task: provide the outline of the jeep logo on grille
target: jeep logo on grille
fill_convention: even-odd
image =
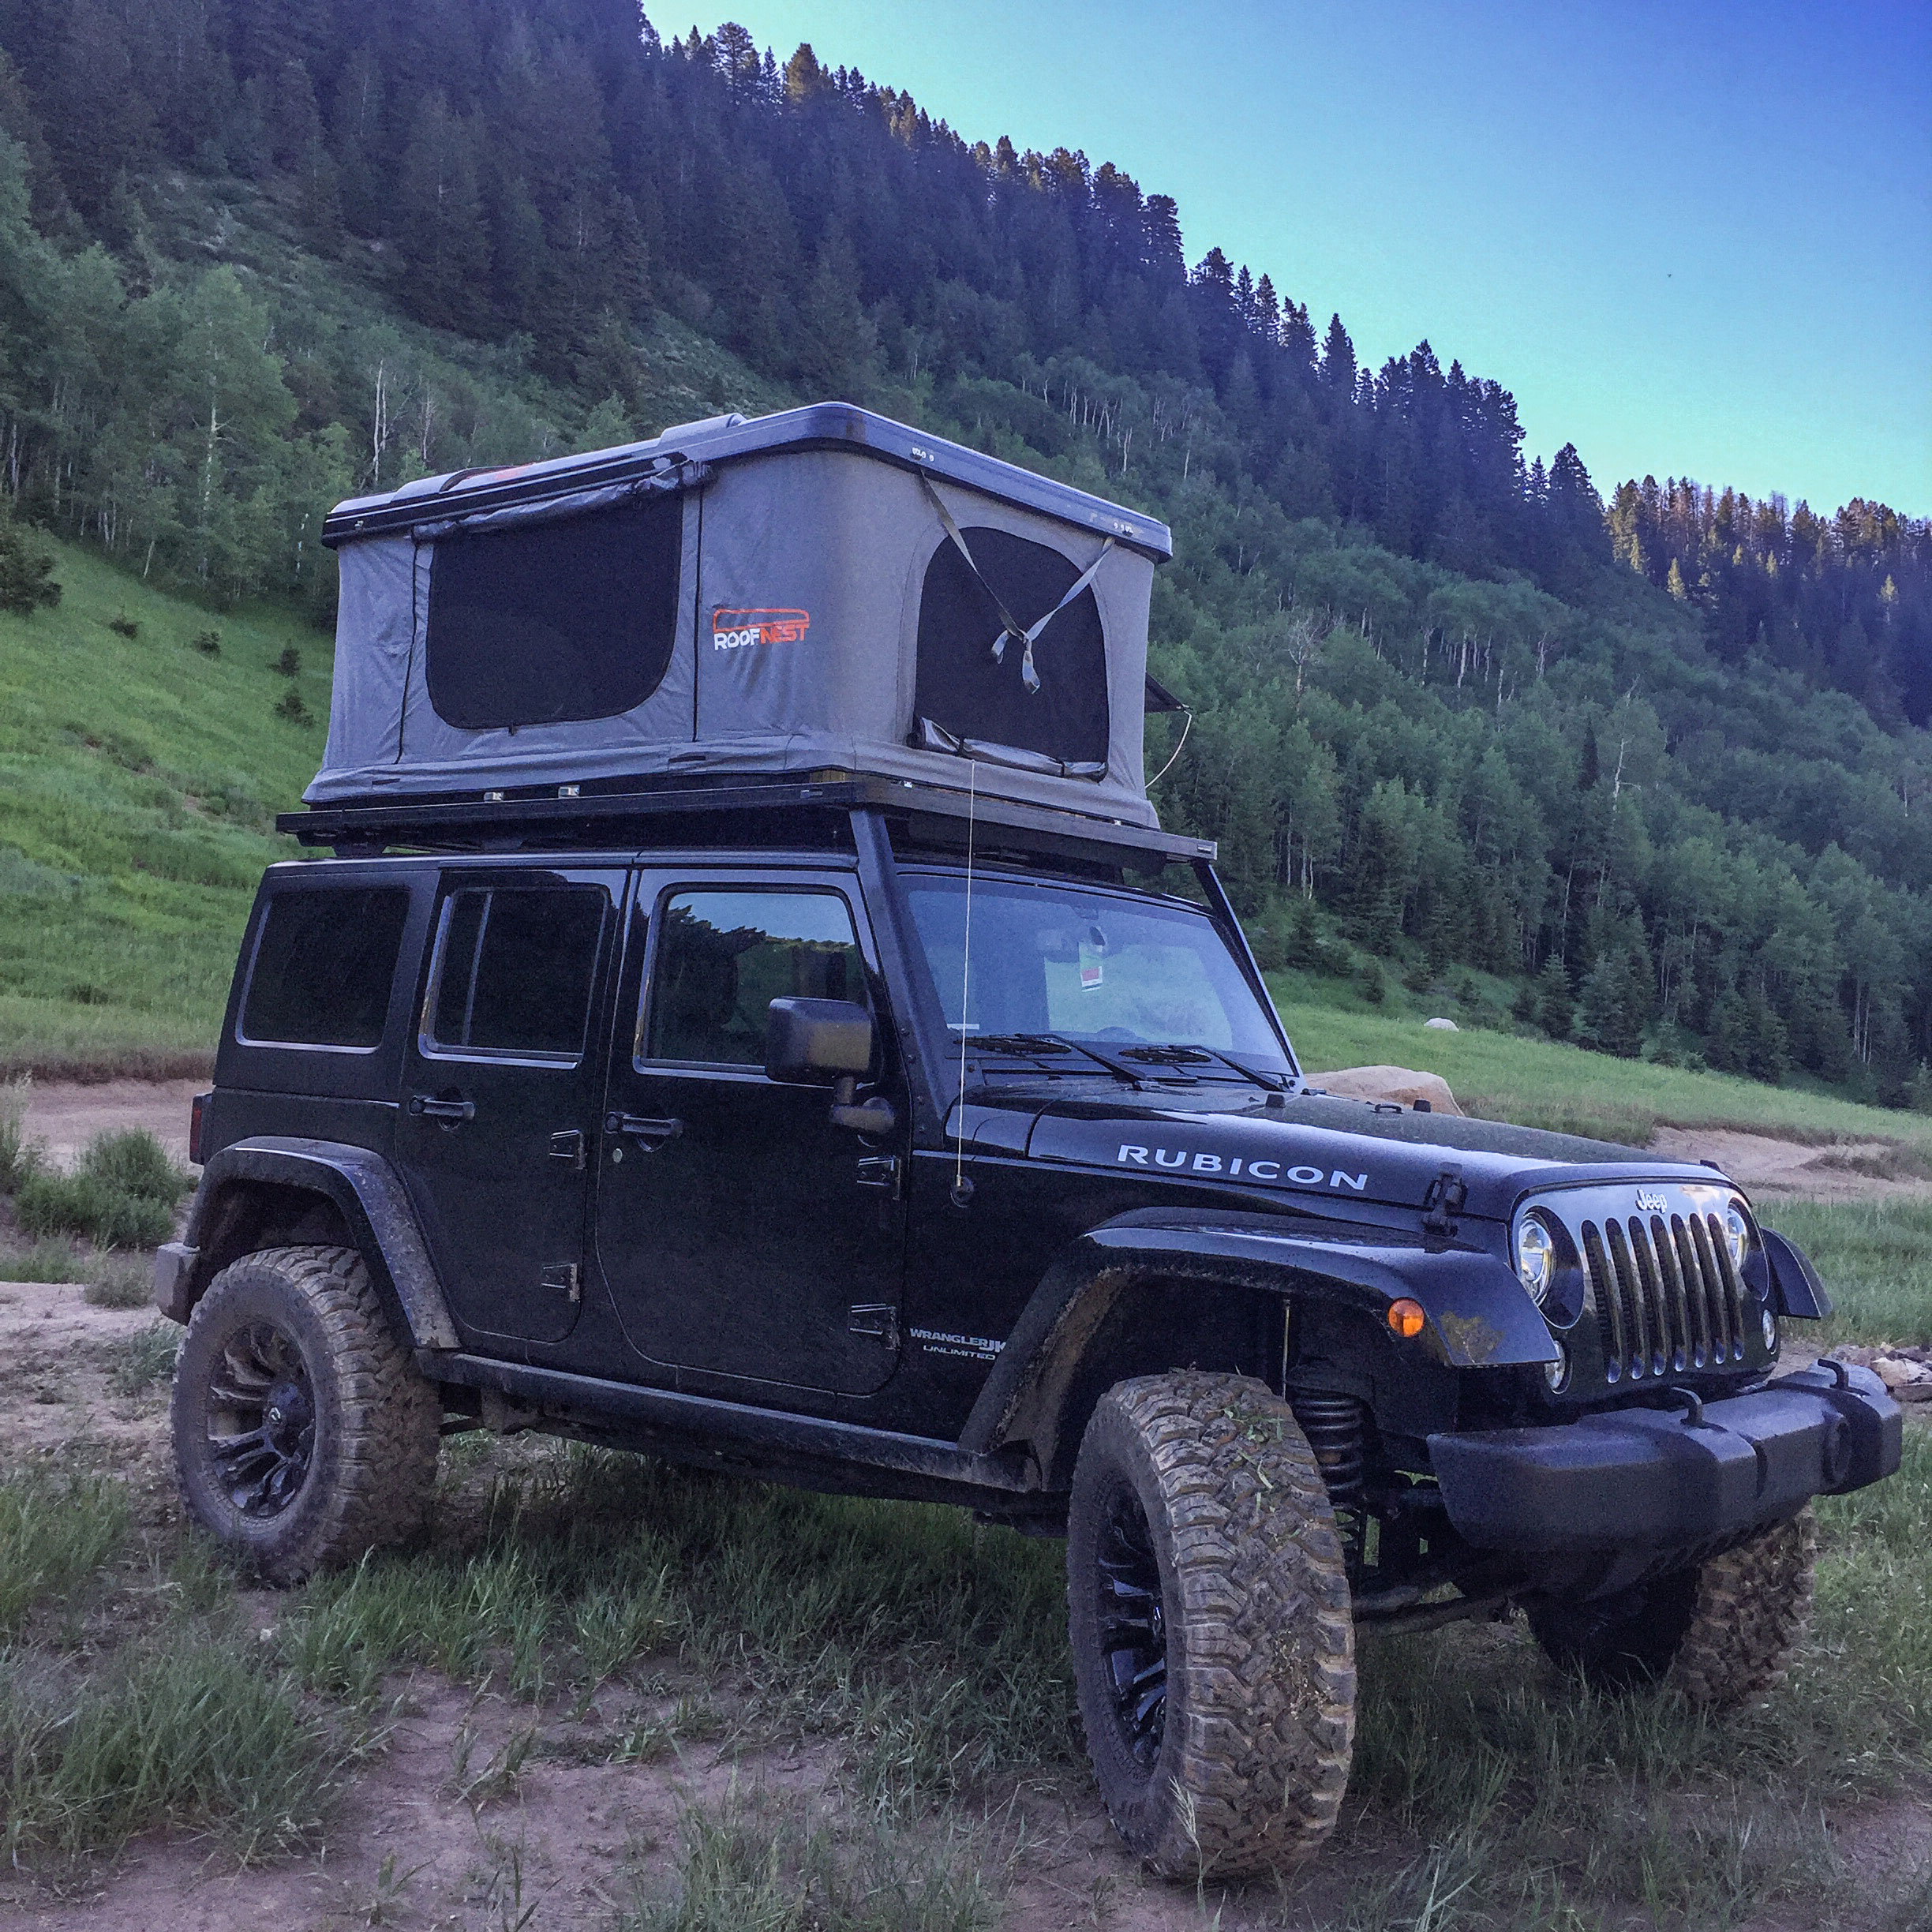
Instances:
[[[1661,1194],[1653,1191],[1645,1190],[1638,1192],[1635,1199],[1635,1206],[1640,1212],[1653,1215],[1661,1215],[1666,1211],[1668,1206],[1667,1199]]]

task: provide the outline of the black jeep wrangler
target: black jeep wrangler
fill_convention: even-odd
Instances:
[[[1164,1872],[1287,1867],[1334,1823],[1350,1768],[1356,1632],[1523,1612],[1549,1655],[1608,1685],[1667,1677],[1702,1704],[1730,1705],[1774,1684],[1808,1608],[1814,1496],[1873,1483],[1898,1464],[1900,1415],[1874,1376],[1833,1362],[1779,1376],[1781,1324],[1828,1312],[1816,1275],[1720,1173],[1584,1140],[1324,1095],[1305,1080],[1202,843],[889,779],[837,776],[311,810],[283,822],[337,857],[270,871],[249,927],[193,1151],[205,1170],[182,1241],[162,1252],[156,1300],[187,1331],[172,1395],[180,1481],[197,1518],[283,1581],[409,1535],[431,1489],[440,1431],[534,1429],[826,1490],[955,1503],[1025,1533],[1065,1536],[1079,1701],[1101,1789],[1127,1844]]]

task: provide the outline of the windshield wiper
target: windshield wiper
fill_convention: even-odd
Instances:
[[[970,1037],[968,1050],[1015,1057],[1046,1057],[1073,1051],[1084,1055],[1114,1075],[1140,1091],[1148,1084],[1144,1075],[1090,1045],[1056,1033],[1043,1032]],[[1041,1069],[1055,1073],[1073,1069]]]
[[[1194,1043],[1172,1043],[1121,1049],[1121,1058],[1172,1065],[1197,1065],[1208,1061],[1219,1061],[1248,1081],[1275,1091],[1289,1091],[1293,1084],[1286,1075],[1277,1075],[1249,1068],[1227,1053]]]

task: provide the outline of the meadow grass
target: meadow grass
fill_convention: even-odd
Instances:
[[[126,1534],[129,1510],[122,1486],[94,1477],[58,1475],[47,1468],[34,1467],[0,1478],[0,1640],[15,1634],[32,1612],[48,1600],[66,1597],[90,1582],[120,1547]]]
[[[1932,1201],[1911,1199],[1848,1203],[1774,1200],[1758,1204],[1760,1218],[1798,1244],[1817,1266],[1835,1303],[1834,1316],[1818,1330],[1796,1329],[1794,1335],[1825,1341],[1932,1346]]]
[[[200,1072],[211,1051],[252,893],[264,866],[296,850],[271,832],[274,812],[294,807],[320,761],[324,734],[274,714],[291,681],[272,668],[283,650],[295,646],[305,667],[296,682],[311,713],[327,717],[331,643],[287,612],[265,608],[215,613],[151,588],[80,547],[55,544],[62,602],[30,618],[0,612],[0,1070]],[[219,655],[196,648],[197,637],[218,631]],[[123,616],[136,627],[131,638],[109,626]]]
[[[1312,1072],[1356,1065],[1391,1064],[1437,1073],[1447,1080],[1466,1111],[1527,1125],[1586,1134],[1642,1147],[1660,1125],[1741,1129],[1818,1144],[1837,1140],[1893,1140],[1932,1158],[1932,1116],[1871,1106],[1797,1085],[1776,1088],[1735,1076],[1625,1060],[1556,1042],[1473,1028],[1455,1032],[1428,1029],[1420,1020],[1283,999],[1278,1002],[1303,1065]]]

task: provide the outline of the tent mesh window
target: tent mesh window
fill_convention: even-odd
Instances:
[[[644,702],[658,687],[671,661],[676,616],[683,513],[680,498],[657,496],[588,515],[537,523],[527,528],[452,534],[436,541],[430,579],[426,643],[428,692],[436,714],[458,728],[482,730],[617,717]]]
[[[1005,628],[993,592],[1020,624],[1030,627],[1055,607],[1081,575],[1076,565],[1057,549],[998,530],[973,526],[960,532],[979,570],[975,575],[951,541],[942,539],[924,575],[917,638],[915,713],[954,737],[1028,751],[1066,765],[1105,767],[1110,743],[1105,644],[1097,602],[1090,587],[1051,618],[1033,647],[1039,689],[1030,691],[1024,679],[1022,641],[1009,636],[999,657],[993,649]]]

